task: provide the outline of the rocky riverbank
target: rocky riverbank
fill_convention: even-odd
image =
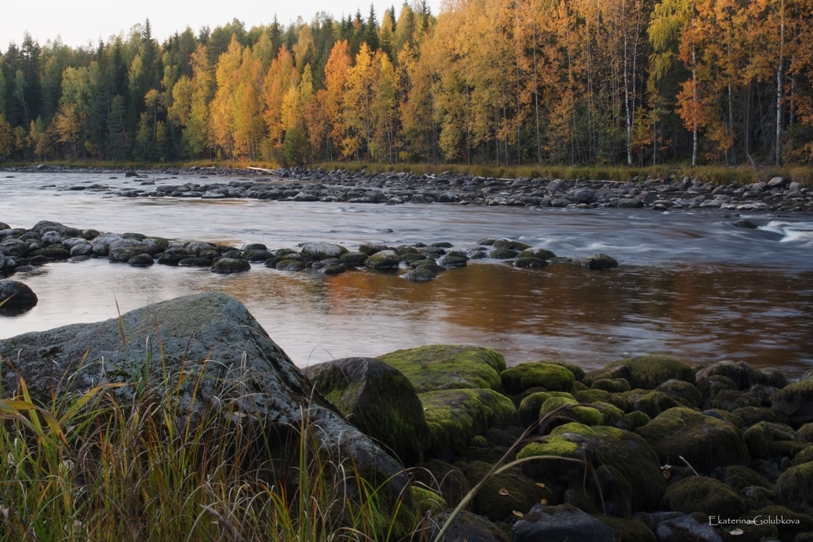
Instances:
[[[356,268],[395,272],[402,271],[405,279],[417,282],[432,280],[447,269],[466,266],[468,261],[474,259],[498,259],[519,268],[539,268],[552,264],[574,263],[571,259],[515,240],[484,238],[467,247],[456,248],[449,242],[422,243],[394,246],[379,244],[361,244],[352,251],[343,246],[330,243],[303,243],[294,248],[270,248],[262,243],[252,243],[239,247],[212,244],[202,241],[177,241],[135,233],[104,233],[91,229],[80,229],[50,221],[40,221],[32,229],[14,228],[0,221],[0,268],[5,276],[57,261],[77,263],[93,258],[105,258],[112,263],[122,263],[137,267],[148,267],[154,264],[182,267],[209,268],[213,273],[226,274],[250,271],[252,263],[262,264],[266,267],[293,272],[309,269],[330,276]],[[613,258],[602,253],[577,262],[591,269],[601,270],[616,267],[619,263]]]
[[[508,368],[500,352],[475,346],[433,345],[387,353],[374,358],[345,358],[309,368],[302,374],[239,302],[222,294],[210,293],[159,303],[103,323],[75,325],[0,341],[0,356],[14,360],[14,367],[3,373],[4,396],[12,395],[20,378],[24,378],[32,397],[49,405],[57,396],[105,383],[124,385],[113,392],[126,401],[137,388],[125,385],[137,377],[178,387],[182,412],[228,403],[247,428],[254,418],[284,426],[298,423],[304,403],[318,420],[325,448],[350,459],[371,479],[387,480],[380,497],[389,503],[397,495],[405,523],[420,521],[428,533],[451,520],[444,540],[514,541],[561,540],[676,542],[761,541],[803,542],[813,539],[813,369],[793,383],[779,369],[758,369],[736,360],[694,366],[672,357],[651,355],[618,360],[587,374],[577,365],[552,361],[533,361]],[[144,376],[137,357],[122,344],[122,332],[130,345],[146,345],[146,355],[162,356]],[[450,520],[453,509],[462,502],[464,511]],[[205,378],[180,377],[200,372]]]
[[[656,210],[709,208],[736,211],[813,211],[813,188],[783,177],[774,177],[768,181],[744,185],[735,183],[716,185],[687,177],[652,178],[626,182],[599,180],[528,178],[506,179],[447,173],[436,175],[389,172],[374,174],[341,170],[328,171],[299,168],[272,170],[209,168],[168,169],[143,171],[39,166],[35,168],[8,168],[4,171],[70,172],[105,173],[130,176],[137,186],[122,187],[117,183],[76,184],[67,189],[96,191],[123,197],[150,198],[172,197],[209,199],[244,198],[263,200],[401,204],[406,203],[442,203],[464,205],[487,205],[596,208],[600,207],[647,208]],[[187,176],[227,176],[239,178],[223,183],[179,182],[178,177]]]

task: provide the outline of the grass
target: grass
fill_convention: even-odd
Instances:
[[[813,167],[809,166],[744,166],[730,167],[722,165],[704,165],[693,168],[684,164],[672,164],[644,167],[610,166],[584,166],[578,167],[547,165],[504,166],[414,163],[327,162],[309,164],[305,167],[314,169],[320,167],[326,170],[342,169],[353,172],[365,171],[369,173],[394,172],[409,172],[417,174],[439,174],[446,171],[457,174],[468,174],[476,176],[513,179],[522,177],[533,178],[550,178],[627,181],[655,178],[665,179],[671,175],[679,179],[686,176],[715,184],[765,182],[776,176],[782,176],[806,184],[813,184]],[[281,166],[275,162],[265,162],[201,160],[163,163],[145,162],[110,162],[71,160],[48,161],[47,165],[74,167],[94,167],[118,169],[137,169],[141,170],[175,168],[208,167],[235,169],[255,167],[273,170]],[[0,165],[8,167],[21,167],[37,165],[42,162],[7,162]]]
[[[121,404],[112,385],[101,386],[76,397],[55,398],[49,409],[33,404],[23,380],[15,397],[0,399],[0,540],[86,540],[119,542],[133,540],[281,540],[290,541],[385,540],[401,527],[419,536],[418,518],[383,509],[378,489],[354,474],[352,465],[336,463],[319,442],[316,425],[307,421],[296,427],[270,428],[245,421],[251,418],[230,404],[204,410],[196,417],[179,415],[178,398],[158,384],[140,390],[132,404]]]

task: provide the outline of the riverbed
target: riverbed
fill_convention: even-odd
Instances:
[[[539,269],[518,269],[494,260],[470,261],[468,267],[448,270],[429,283],[412,283],[395,274],[356,269],[337,276],[279,271],[255,263],[249,273],[221,276],[202,269],[156,266],[140,269],[96,259],[79,263],[55,263],[13,276],[37,292],[40,304],[24,315],[0,318],[0,338],[72,323],[103,320],[154,302],[201,291],[221,290],[242,300],[266,330],[299,366],[350,356],[375,356],[397,349],[433,343],[462,343],[493,347],[504,354],[509,365],[531,360],[554,359],[573,362],[588,370],[622,357],[651,353],[671,354],[691,364],[737,358],[761,367],[775,366],[796,374],[813,365],[813,215],[806,213],[779,214],[695,209],[662,212],[646,209],[583,209],[430,204],[397,205],[183,198],[122,198],[115,192],[144,182],[120,174],[50,173],[0,173],[0,221],[28,229],[40,220],[53,220],[73,227],[239,245],[260,241],[273,250],[315,240],[339,243],[352,250],[362,243],[375,242],[391,246],[446,241],[459,250],[474,247],[479,239],[508,237],[577,260],[601,251],[619,260],[619,268],[594,272],[575,264],[555,264]],[[188,175],[175,179],[151,174],[153,183],[223,183],[230,179]],[[759,229],[734,227],[739,219],[750,219]],[[107,188],[70,190],[80,184]]]

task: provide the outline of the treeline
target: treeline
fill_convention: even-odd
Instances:
[[[71,48],[57,41],[41,46],[27,34],[20,46],[12,43],[0,58],[0,160],[69,159],[168,161],[206,158],[301,163],[341,160],[523,164],[616,164],[645,165],[679,161],[728,163],[808,163],[813,157],[813,8],[813,0],[448,0],[437,19],[423,3],[385,11],[380,21],[375,11],[335,20],[321,13],[311,23],[273,24],[246,29],[240,21],[196,34],[189,28],[160,44],[152,35],[149,21],[94,48]]]

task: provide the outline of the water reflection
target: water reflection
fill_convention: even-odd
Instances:
[[[257,266],[249,273],[229,276],[213,275],[206,270],[157,267],[142,270],[96,260],[79,264],[54,265],[21,277],[40,295],[40,305],[24,315],[0,320],[0,337],[82,321],[90,322],[116,316],[116,301],[123,311],[181,295],[218,289],[242,300],[274,339],[300,366],[346,356],[376,356],[395,349],[437,342],[478,344],[502,351],[510,364],[537,359],[563,359],[590,369],[624,356],[655,352],[675,355],[690,363],[732,358],[744,360],[758,366],[779,366],[796,373],[813,364],[813,329],[809,324],[813,309],[813,272],[781,274],[734,266],[624,267],[608,272],[592,272],[573,264],[552,265],[539,270],[518,270],[503,264],[476,263],[462,269],[449,270],[430,283],[412,284],[396,274],[357,270],[330,278],[317,273],[288,273]]]

